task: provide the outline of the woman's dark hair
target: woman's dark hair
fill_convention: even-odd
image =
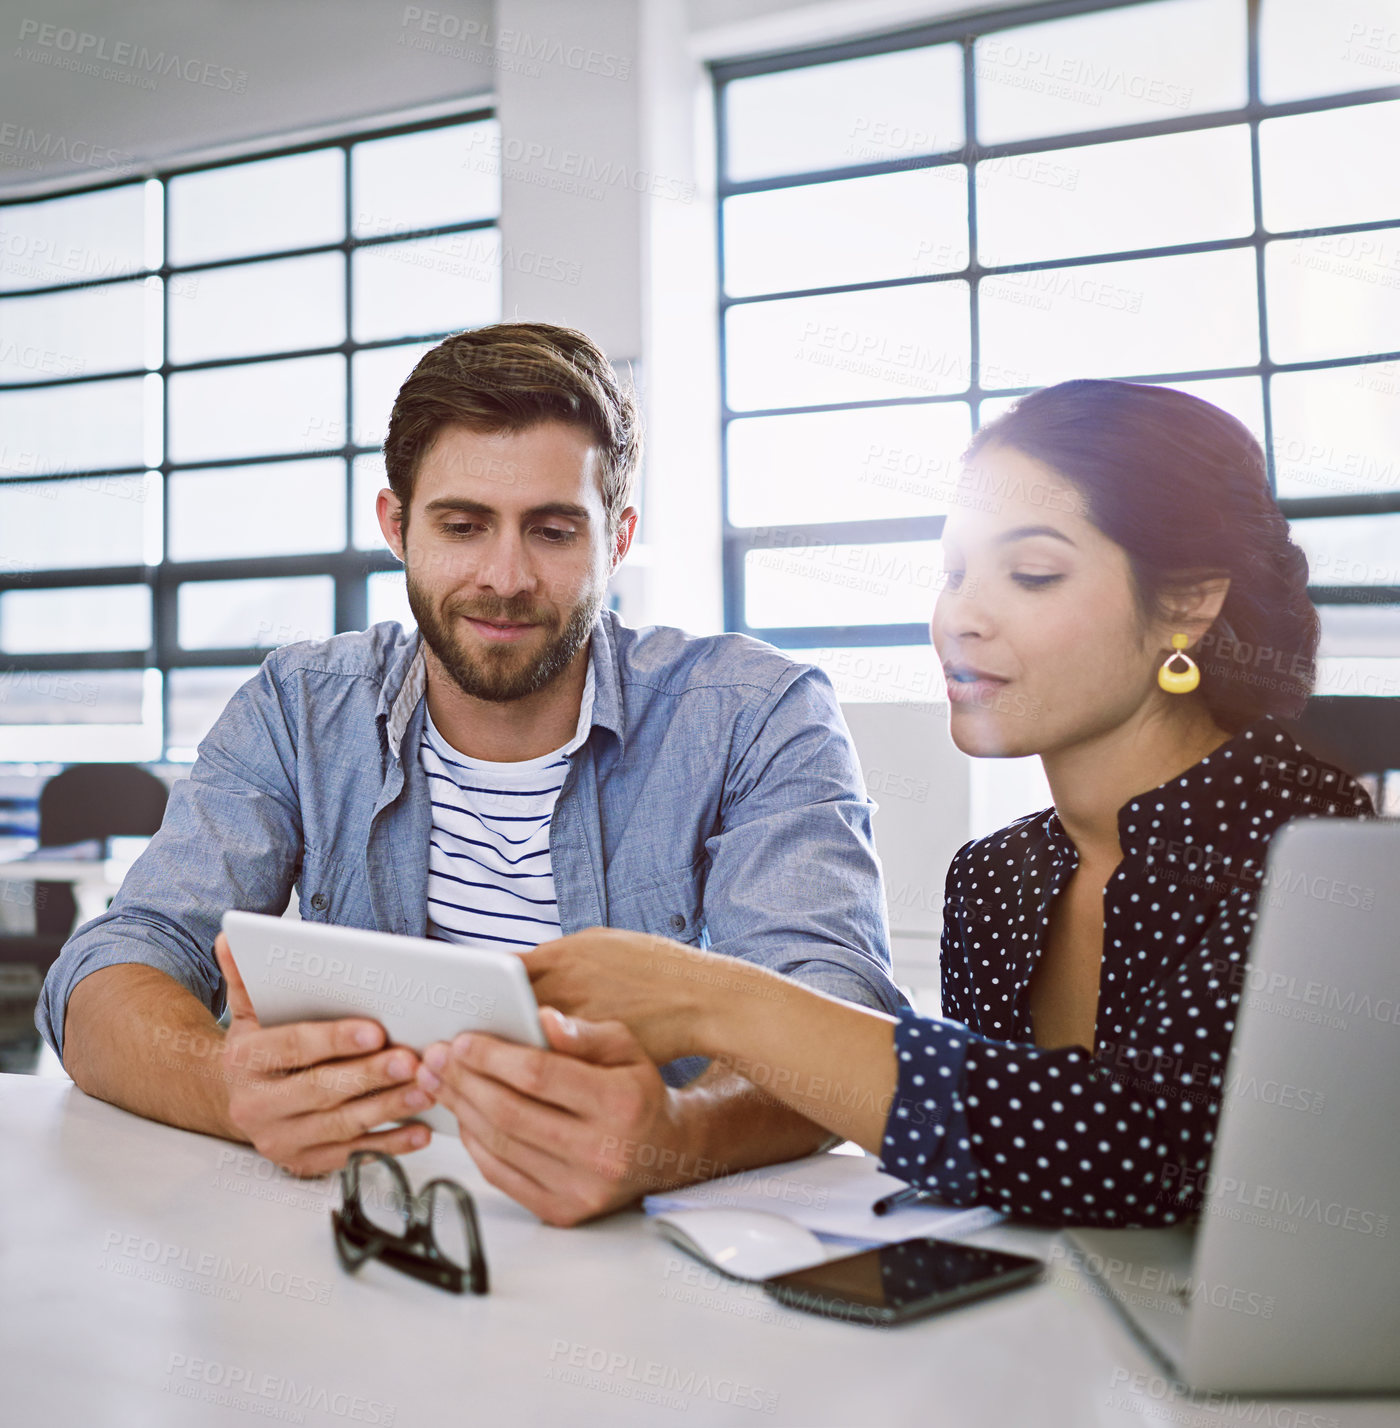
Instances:
[[[1264,715],[1298,716],[1313,686],[1320,621],[1307,593],[1308,572],[1305,554],[1290,540],[1288,524],[1268,486],[1264,455],[1258,441],[1239,420],[1207,402],[1171,388],[1109,380],[1073,380],[1032,392],[974,435],[967,458],[992,445],[1012,448],[1047,465],[1079,491],[1093,524],[1127,553],[1135,580],[1139,608],[1144,617],[1169,618],[1172,591],[1196,579],[1228,575],[1231,583],[1221,612],[1192,654],[1201,668],[1201,693],[1218,724],[1233,732]]]

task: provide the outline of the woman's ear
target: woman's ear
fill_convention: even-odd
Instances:
[[[1171,635],[1182,633],[1188,635],[1188,647],[1195,646],[1220,614],[1231,584],[1229,576],[1204,575],[1194,580],[1189,575],[1179,583],[1174,583],[1163,597],[1163,605],[1170,613],[1156,625],[1161,648],[1171,648]]]

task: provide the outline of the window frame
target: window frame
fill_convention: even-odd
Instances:
[[[500,230],[500,216],[356,237],[352,150],[364,142],[497,119],[495,104],[475,100],[459,110],[327,136],[239,151],[236,155],[152,167],[135,174],[51,192],[0,197],[0,221],[11,208],[157,180],[162,186],[162,263],[115,278],[107,276],[0,291],[0,302],[158,278],[162,279],[162,360],[158,366],[0,383],[0,393],[23,392],[158,375],[162,380],[160,463],[0,477],[0,489],[62,480],[93,481],[158,473],[162,496],[162,560],[156,565],[97,566],[52,570],[0,571],[0,592],[143,584],[151,590],[152,642],[145,650],[2,654],[6,673],[156,669],[161,672],[162,716],[159,763],[171,759],[171,672],[186,669],[261,666],[272,646],[183,649],[178,642],[177,605],[179,586],[190,581],[328,575],[334,582],[334,632],[364,629],[368,613],[368,579],[373,574],[403,570],[391,550],[360,550],[354,545],[354,459],[380,452],[381,446],[356,443],[352,358],[359,352],[441,341],[457,328],[360,342],[354,339],[353,253],[359,249],[478,231]],[[332,552],[174,561],[168,558],[170,530],[169,482],[173,473],[330,459],[343,462],[345,546]],[[345,358],[344,442],[322,448],[182,462],[171,462],[169,378],[176,374],[319,356]],[[344,168],[342,239],[333,242],[184,264],[171,264],[169,181],[186,175],[337,148]],[[330,345],[172,363],[169,352],[172,282],[201,272],[326,253],[344,254],[345,339]]]
[[[977,142],[974,43],[976,38],[1034,23],[1129,8],[1152,0],[1054,0],[968,17],[932,22],[845,42],[710,63],[715,114],[720,414],[720,483],[724,626],[791,650],[927,645],[927,623],[754,627],[746,619],[746,557],[750,551],[791,546],[938,540],[946,519],[943,515],[745,527],[732,525],[729,514],[729,427],[734,421],[793,414],[958,402],[969,404],[975,431],[983,401],[1017,396],[1036,387],[1000,387],[981,384],[978,287],[983,278],[1078,267],[1111,261],[1247,249],[1254,251],[1261,360],[1251,365],[1123,375],[1127,380],[1168,383],[1248,376],[1261,380],[1264,429],[1261,433],[1271,489],[1276,489],[1273,446],[1272,376],[1400,361],[1400,351],[1282,363],[1269,358],[1265,255],[1269,242],[1400,229],[1400,218],[1296,230],[1268,231],[1263,224],[1259,126],[1265,120],[1400,99],[1400,85],[1379,86],[1301,100],[1265,104],[1260,97],[1259,34],[1261,0],[1242,0],[1246,14],[1247,93],[1244,107],[994,144]],[[1251,157],[1253,229],[1241,237],[1000,265],[984,265],[978,260],[976,164],[981,161],[1244,124],[1248,126]],[[960,393],[841,402],[736,412],[728,406],[728,311],[753,302],[946,282],[967,281],[970,289],[970,386]],[[724,201],[730,197],[838,179],[850,179],[958,164],[967,166],[969,262],[960,269],[927,275],[731,297],[725,290]],[[725,92],[731,81],[951,41],[962,49],[965,143],[958,149],[741,181],[729,179]],[[1383,493],[1283,498],[1278,503],[1289,520],[1400,512],[1399,488]],[[1400,585],[1310,586],[1309,595],[1318,606],[1400,603]]]

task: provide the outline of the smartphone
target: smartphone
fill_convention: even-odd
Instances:
[[[833,1317],[879,1325],[894,1325],[1033,1281],[1042,1271],[1043,1261],[1022,1255],[932,1238],[918,1238],[883,1246],[761,1281],[767,1294],[790,1306]]]

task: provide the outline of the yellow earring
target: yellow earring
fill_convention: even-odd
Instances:
[[[1197,688],[1200,682],[1200,672],[1198,666],[1184,651],[1189,641],[1186,634],[1173,634],[1172,639],[1173,652],[1164,662],[1158,672],[1158,685],[1168,693],[1181,694],[1190,692]],[[1173,670],[1172,665],[1177,661],[1184,661],[1185,668]]]

